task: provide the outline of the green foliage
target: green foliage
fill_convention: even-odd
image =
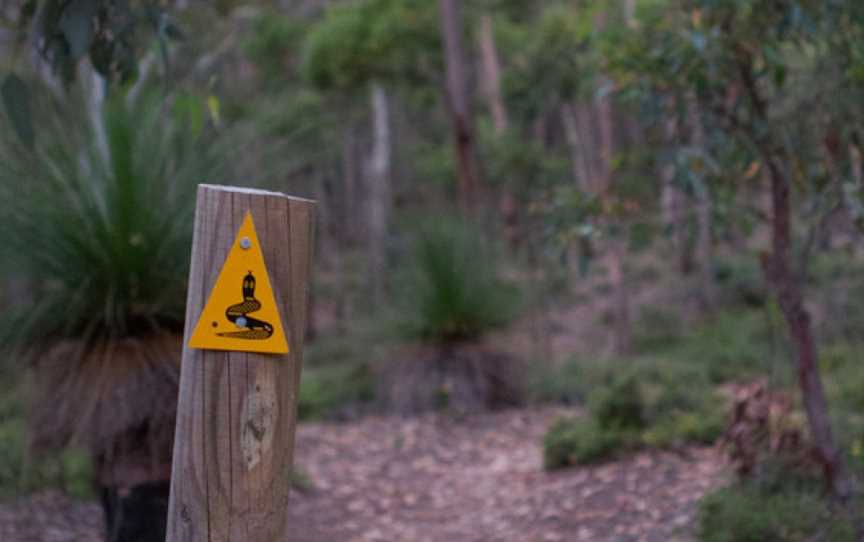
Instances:
[[[27,87],[23,80],[15,74],[9,74],[4,80],[0,89],[5,112],[17,135],[23,144],[28,148],[32,148],[35,136],[30,108],[30,100]]]
[[[742,484],[718,490],[704,498],[700,504],[698,535],[701,542],[804,542],[812,540],[829,540],[833,542],[856,541],[853,524],[841,511],[832,508],[830,504],[818,491],[784,487],[769,491],[752,484]]]
[[[685,331],[683,319],[674,312],[664,308],[651,306],[640,307],[638,318],[634,325],[634,340],[635,348],[641,352],[651,352],[663,350],[680,342]]]
[[[555,421],[544,436],[543,444],[544,454],[544,468],[550,470],[575,465],[589,464],[607,460],[615,454],[625,451],[628,446],[632,444],[632,435],[619,431],[601,426],[589,418],[562,418]]]
[[[717,286],[721,290],[723,300],[727,303],[755,307],[764,306],[769,294],[761,272],[754,256],[743,258],[724,258],[716,261],[714,274]]]
[[[165,57],[168,41],[181,41],[185,36],[161,3],[153,1],[133,2],[118,2],[111,0],[76,0],[72,1],[50,0],[43,2],[27,0],[20,4],[21,10],[17,18],[18,31],[23,42],[28,34],[37,51],[58,77],[68,84],[74,82],[79,62],[86,57],[94,68],[109,81],[128,82],[137,74],[138,56],[149,40],[156,40]]]
[[[73,113],[44,118],[45,129],[41,130],[33,153],[23,153],[7,136],[0,150],[5,167],[0,172],[0,197],[16,203],[0,209],[0,218],[7,232],[5,273],[26,280],[35,290],[33,303],[5,313],[0,326],[3,336],[14,344],[42,343],[70,337],[83,341],[145,334],[158,330],[180,330],[184,318],[185,290],[196,182],[217,181],[224,172],[212,135],[205,132],[194,133],[183,110],[168,115],[157,101],[145,100],[133,106],[118,98],[108,104],[103,115],[94,119],[79,118]]]
[[[735,310],[716,314],[708,323],[697,328],[666,354],[671,358],[699,369],[713,383],[744,380],[751,376],[772,372],[772,362],[775,357],[775,348],[786,343],[777,344],[776,334],[780,332],[774,330],[770,321],[763,312]]]
[[[600,427],[618,430],[639,430],[644,428],[647,422],[645,408],[646,406],[641,387],[635,376],[630,376],[615,381],[608,387],[596,391],[589,400],[589,411]]]
[[[411,259],[411,267],[405,271],[399,296],[402,306],[400,329],[406,337],[444,343],[476,339],[491,329],[508,323],[516,314],[519,303],[518,291],[511,285],[499,278],[494,258],[489,244],[468,225],[456,221],[438,220],[421,228],[415,239]]]
[[[350,408],[354,409],[375,399],[375,383],[374,376],[367,364],[342,364],[333,366],[318,367],[310,366],[305,367],[302,374],[297,416],[302,420],[323,419],[339,416]]]
[[[373,80],[411,82],[428,80],[432,74],[440,73],[440,47],[436,4],[420,0],[362,0],[358,2],[337,4],[327,10],[323,20],[311,30],[307,40],[302,71],[307,79],[318,88],[327,89],[349,90]]]
[[[300,52],[307,25],[301,20],[292,18],[277,12],[266,10],[255,18],[251,35],[246,38],[242,45],[244,52],[262,69],[264,80],[271,85],[284,85],[289,68],[293,67],[301,61]]]
[[[691,444],[709,444],[715,441],[722,432],[724,420],[724,404],[699,368],[649,359],[631,360],[627,366],[620,361],[606,363],[604,376],[597,367],[588,370],[593,389],[587,393],[588,414],[586,418],[561,422],[550,428],[544,440],[547,468],[555,468],[609,459],[616,454],[641,447],[665,448]]]
[[[92,464],[88,455],[72,448],[55,455],[33,455],[28,448],[28,433],[22,401],[23,395],[21,387],[13,388],[11,374],[3,372],[3,384],[0,388],[0,499],[17,497],[23,494],[49,487],[60,488],[70,495],[80,498],[91,498],[93,475]]]

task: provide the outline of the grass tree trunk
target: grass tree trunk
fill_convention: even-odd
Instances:
[[[386,256],[386,239],[392,201],[391,190],[391,142],[390,119],[387,93],[381,85],[373,82],[370,88],[371,118],[373,137],[372,149],[367,168],[368,186],[367,209],[368,238],[373,297],[376,304],[381,302],[383,294],[383,280],[385,276]]]
[[[466,57],[462,42],[462,22],[460,10],[461,0],[439,0],[440,28],[444,45],[444,56],[446,72],[446,98],[454,141],[460,207],[465,215],[472,214],[478,203],[480,187],[480,178],[477,165],[474,146],[473,120],[471,116],[466,69]]]

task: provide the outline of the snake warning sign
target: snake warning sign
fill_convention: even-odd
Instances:
[[[241,227],[189,341],[190,348],[282,354],[289,352],[288,346],[251,213],[247,212]]]

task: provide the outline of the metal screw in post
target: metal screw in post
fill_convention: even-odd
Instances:
[[[251,246],[251,240],[247,237],[243,237],[240,241],[240,246],[245,250],[250,248]]]

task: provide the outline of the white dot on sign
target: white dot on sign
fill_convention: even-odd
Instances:
[[[248,237],[244,237],[240,240],[240,244],[241,248],[245,249],[249,249],[251,246],[251,241]]]
[[[236,326],[240,328],[246,327],[247,325],[247,321],[245,317],[238,317],[235,322]]]

